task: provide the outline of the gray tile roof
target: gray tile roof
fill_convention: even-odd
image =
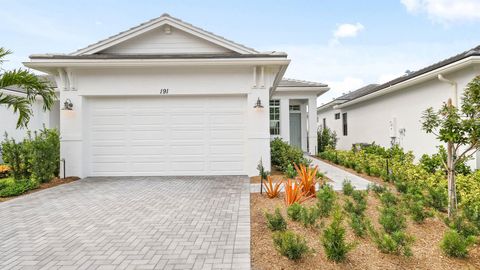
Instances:
[[[328,87],[328,85],[323,83],[309,81],[292,79],[288,78],[283,78],[279,83],[278,87]]]
[[[99,44],[113,38],[115,38],[129,31],[136,30],[134,29],[140,28],[145,25],[164,18],[169,18],[178,21],[198,30],[209,34],[214,36],[218,38],[234,44],[247,50],[253,51],[254,52],[258,52],[252,48],[246,46],[235,42],[225,38],[225,37],[220,36],[201,28],[193,25],[177,18],[169,15],[168,13],[164,13],[159,17],[151,19],[136,26],[135,26],[104,39],[92,44],[91,44],[86,47],[79,49],[74,52],[70,54],[74,54],[78,52],[89,48]]]

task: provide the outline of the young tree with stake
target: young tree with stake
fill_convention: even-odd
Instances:
[[[451,218],[455,213],[457,206],[457,199],[455,177],[455,168],[458,163],[469,159],[480,147],[480,76],[477,76],[468,84],[462,96],[462,103],[459,108],[453,105],[451,99],[444,103],[440,109],[436,111],[431,107],[426,110],[422,117],[422,125],[424,130],[428,133],[434,134],[439,140],[447,144],[447,160],[443,163],[447,172],[448,186],[448,216]]]

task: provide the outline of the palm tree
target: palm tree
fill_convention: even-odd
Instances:
[[[18,114],[17,128],[26,127],[33,113],[32,106],[38,96],[43,99],[43,110],[49,111],[56,98],[56,95],[54,90],[47,80],[40,78],[28,70],[22,69],[16,69],[9,71],[4,71],[1,66],[4,61],[5,56],[12,53],[2,47],[0,47],[0,106],[5,106],[8,108],[12,108],[14,112]],[[12,86],[19,87],[25,90],[26,96],[21,96],[11,95],[1,91],[3,89],[7,89]]]

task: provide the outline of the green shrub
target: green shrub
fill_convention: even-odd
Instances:
[[[429,205],[439,211],[445,211],[447,207],[448,203],[448,196],[447,189],[446,187],[438,186],[431,186],[427,188],[427,196],[429,204]]]
[[[261,158],[257,166],[257,169],[259,173],[259,175],[261,178],[262,179],[267,179],[267,176],[270,175],[270,172],[266,170],[265,171],[265,166],[264,168],[262,160]]]
[[[366,218],[362,215],[352,214],[351,216],[350,225],[355,235],[363,238],[365,236],[368,226],[368,222]]]
[[[398,207],[392,206],[387,206],[389,207],[384,207],[381,209],[381,213],[379,218],[379,222],[387,233],[393,233],[401,230],[405,228],[406,226],[406,220],[402,212]]]
[[[401,231],[397,231],[391,234],[387,233],[382,233],[380,234],[371,229],[371,235],[374,242],[377,246],[381,252],[386,253],[399,255],[402,254],[406,256],[412,256],[411,246],[414,241],[413,237],[409,236],[405,232]]]
[[[387,192],[382,193],[380,197],[381,204],[387,207],[394,206],[398,204],[398,200],[396,196],[391,192],[387,191]]]
[[[354,189],[353,185],[352,185],[350,180],[346,179],[345,179],[342,184],[342,188],[344,195],[350,196],[354,190]]]
[[[324,249],[328,259],[337,262],[343,261],[346,257],[347,253],[353,248],[353,245],[346,243],[345,238],[346,231],[342,224],[343,216],[342,218],[341,212],[337,209],[334,215],[333,221],[323,232],[322,238],[321,238]]]
[[[292,164],[288,164],[288,165],[285,171],[285,176],[289,179],[293,179],[297,176],[297,172]]]
[[[277,232],[273,234],[273,241],[276,248],[281,254],[291,260],[299,260],[309,252],[309,248],[306,243],[305,239],[301,236],[291,231],[287,231],[283,232]]]
[[[285,172],[289,164],[298,164],[296,165],[302,164],[309,165],[310,161],[304,157],[303,151],[299,148],[291,146],[286,142],[282,141],[280,138],[276,138],[271,141],[271,158],[272,164],[276,165],[279,169]]]
[[[274,214],[272,214],[267,212],[266,211],[265,216],[267,220],[267,225],[270,230],[275,231],[282,231],[286,230],[287,226],[287,224],[283,216],[282,216],[279,208],[276,208]]]
[[[464,237],[467,238],[471,236],[476,236],[480,233],[479,232],[478,228],[470,221],[468,219],[463,213],[459,213],[456,215],[451,219],[446,219],[445,221],[448,227],[454,230],[455,230]]]
[[[24,144],[20,142],[20,144],[13,139],[9,139],[7,134],[5,134],[5,140],[1,144],[2,159],[11,167],[11,174],[13,178],[17,180],[26,179],[30,178],[30,174],[28,171],[28,157],[29,155],[26,148]]]
[[[466,237],[462,235],[455,230],[451,229],[451,230],[447,231],[444,236],[440,244],[442,250],[447,256],[454,257],[463,258],[468,256],[468,251],[469,247],[475,243],[476,238],[473,236]]]
[[[288,207],[287,212],[288,217],[292,220],[295,221],[299,221],[301,217],[301,211],[303,207],[297,202],[294,203]]]
[[[318,149],[318,153],[322,153],[323,152],[327,149],[335,149],[338,139],[335,131],[331,131],[328,127],[324,127],[324,128],[318,131],[317,130]]]
[[[13,139],[9,139],[7,135],[1,145],[2,151],[2,157],[6,163],[10,165],[12,169],[12,175],[16,180],[31,179],[40,183],[49,181],[59,173],[60,159],[60,139],[58,131],[54,129],[45,129],[45,128],[39,131],[35,131],[33,136],[29,132],[27,137],[21,142],[17,142]]]
[[[330,213],[334,205],[336,199],[336,195],[334,190],[332,186],[327,184],[327,185],[322,186],[317,192],[317,200],[318,198],[317,205],[320,216],[324,217],[329,216]]]
[[[413,220],[417,223],[423,223],[425,219],[431,216],[431,214],[425,207],[425,203],[421,200],[411,200],[408,204],[408,209],[411,216]]]
[[[306,207],[302,207],[301,210],[300,215],[300,219],[305,227],[310,226],[314,226],[316,222],[320,215],[319,209],[317,207],[313,206],[308,208]]]
[[[384,185],[373,184],[369,184],[368,186],[368,190],[372,190],[375,194],[379,195],[383,193],[388,191],[388,188]]]
[[[2,181],[0,184],[0,197],[4,197],[17,196],[22,194],[30,190],[38,187],[38,183],[34,181],[30,180],[18,180],[10,179],[6,178],[8,179],[2,179]]]

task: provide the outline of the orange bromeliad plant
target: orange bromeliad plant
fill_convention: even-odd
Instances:
[[[305,200],[304,195],[302,191],[301,190],[301,186],[298,182],[290,180],[289,178],[285,184],[284,183],[285,195],[285,203],[288,207],[289,206],[296,202],[301,203]]]
[[[300,182],[302,192],[303,192],[306,197],[313,197],[316,195],[316,191],[315,187],[318,167],[317,166],[313,168],[308,167],[302,164],[298,167],[295,163],[294,166],[297,172],[297,178]]]
[[[266,182],[263,184],[266,190],[267,197],[270,198],[274,198],[278,196],[280,192],[281,182],[273,183],[271,176],[267,176],[267,182]]]

